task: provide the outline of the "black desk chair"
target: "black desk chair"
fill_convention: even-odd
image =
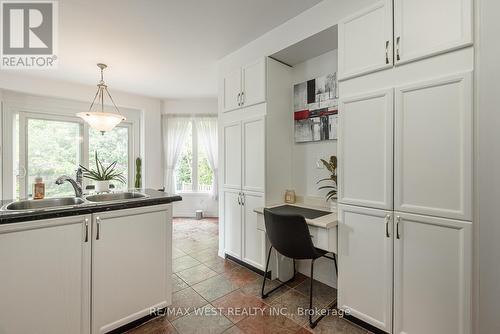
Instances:
[[[264,213],[266,232],[271,244],[266,263],[266,267],[262,287],[261,295],[264,300],[268,295],[291,281],[295,278],[295,260],[311,260],[311,281],[309,299],[309,323],[311,328],[314,328],[318,323],[326,314],[322,313],[317,319],[313,321],[313,287],[314,261],[321,257],[325,257],[333,260],[335,264],[335,269],[337,273],[337,264],[335,254],[331,257],[325,255],[329,252],[314,247],[305,218],[299,215],[292,215],[278,214],[274,213],[268,209],[264,209]],[[274,247],[280,254],[293,259],[294,265],[294,275],[292,279],[278,286],[266,293],[264,292],[271,252]],[[330,309],[335,307],[337,301],[335,301],[326,308]]]

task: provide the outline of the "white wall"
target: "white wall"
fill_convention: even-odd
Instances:
[[[173,114],[190,116],[203,115],[212,115],[217,116],[218,105],[217,102],[217,98],[205,98],[201,99],[170,99],[162,101],[162,115]],[[218,201],[214,200],[207,194],[185,193],[180,195],[183,197],[182,202],[178,202],[174,205],[173,214],[174,217],[195,217],[195,210],[203,210],[205,217],[218,217]]]
[[[475,228],[475,247],[476,253],[475,260],[478,264],[479,282],[479,299],[479,309],[476,314],[476,323],[479,327],[479,332],[477,328],[472,332],[484,334],[500,333],[500,264],[499,260],[500,252],[500,223],[498,206],[500,202],[500,69],[500,45],[498,41],[500,29],[500,22],[497,17],[500,10],[500,2],[496,0],[479,0],[476,12],[476,24],[479,28],[476,32],[476,164],[476,185],[475,226],[479,225],[479,229]]]
[[[143,178],[145,187],[156,189],[163,187],[163,175],[161,155],[161,100],[127,93],[115,91],[110,87],[111,92],[114,99],[118,106],[141,110],[141,156],[143,157],[144,173]],[[82,101],[90,103],[96,91],[96,86],[85,85],[36,77],[31,77],[27,75],[20,75],[2,71],[0,78],[0,89],[10,90],[28,94]]]
[[[320,158],[328,160],[331,155],[336,155],[337,151],[337,140],[331,140],[327,141],[306,143],[294,143],[292,150],[292,185],[297,194],[301,196],[316,197],[324,197],[326,190],[318,191],[317,181],[322,178],[329,177],[329,173],[324,167],[318,168],[317,163]],[[293,84],[299,83],[337,71],[337,49],[308,60],[302,63],[295,65],[293,69]],[[315,279],[331,286],[336,286],[336,280],[334,264],[330,259],[319,259],[315,265]],[[310,261],[297,261],[297,270],[305,275],[310,276]]]
[[[292,185],[297,194],[303,196],[317,196],[324,197],[326,191],[318,191],[317,181],[322,178],[329,177],[329,172],[323,167],[318,169],[317,165],[318,159],[323,159],[328,160],[331,155],[336,155],[337,149],[337,140],[305,143],[294,143],[292,150]],[[300,64],[295,65],[293,69],[293,83],[295,84],[319,77],[328,74],[333,73],[337,71],[337,49],[306,61]]]
[[[189,115],[204,114],[217,115],[218,105],[217,98],[201,98],[197,99],[166,99],[162,101],[162,114],[178,114]]]

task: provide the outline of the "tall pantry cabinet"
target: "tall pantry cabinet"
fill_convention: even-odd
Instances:
[[[472,2],[467,0],[382,1],[339,22],[339,87],[341,99],[339,106],[339,255],[338,306],[350,310],[353,316],[387,333],[409,334],[420,333],[471,333],[472,163],[473,98]],[[394,31],[385,27],[394,23]]]
[[[276,203],[282,200],[283,192],[291,185],[291,171],[292,119],[290,115],[292,97],[291,80],[291,72],[289,67],[269,58],[263,58],[226,73],[221,80],[221,108],[219,116],[221,164],[219,168],[221,196],[219,200],[221,227],[222,253],[264,272],[266,258],[267,240],[264,232],[257,229],[257,217],[254,209],[270,203]],[[230,106],[234,98],[236,93],[236,105]],[[233,80],[236,72],[240,79]],[[230,88],[235,84],[238,88]]]

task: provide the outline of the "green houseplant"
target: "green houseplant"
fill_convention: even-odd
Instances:
[[[105,167],[98,157],[98,153],[95,151],[95,169],[91,169],[80,165],[84,173],[83,176],[88,179],[95,181],[95,192],[104,192],[109,191],[109,181],[117,181],[124,184],[127,183],[122,171],[117,171],[116,168],[117,160]]]
[[[141,188],[142,182],[142,161],[140,157],[139,157],[137,158],[136,159],[136,169],[135,184],[135,188]]]
[[[326,168],[330,173],[330,177],[321,179],[316,183],[318,184],[322,182],[326,182],[329,183],[318,188],[318,190],[327,189],[329,190],[326,195],[326,199],[327,201],[331,200],[336,199],[337,193],[337,160],[336,156],[331,156],[328,162],[322,158],[321,161]]]

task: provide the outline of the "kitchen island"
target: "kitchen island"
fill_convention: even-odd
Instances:
[[[172,202],[179,201],[181,197],[147,189],[128,192],[141,195],[113,196],[98,198],[88,196],[73,202],[79,204],[40,208],[32,207],[41,204],[2,201],[0,215],[0,333],[107,333],[150,315],[151,310],[164,308],[171,303],[171,274]]]

